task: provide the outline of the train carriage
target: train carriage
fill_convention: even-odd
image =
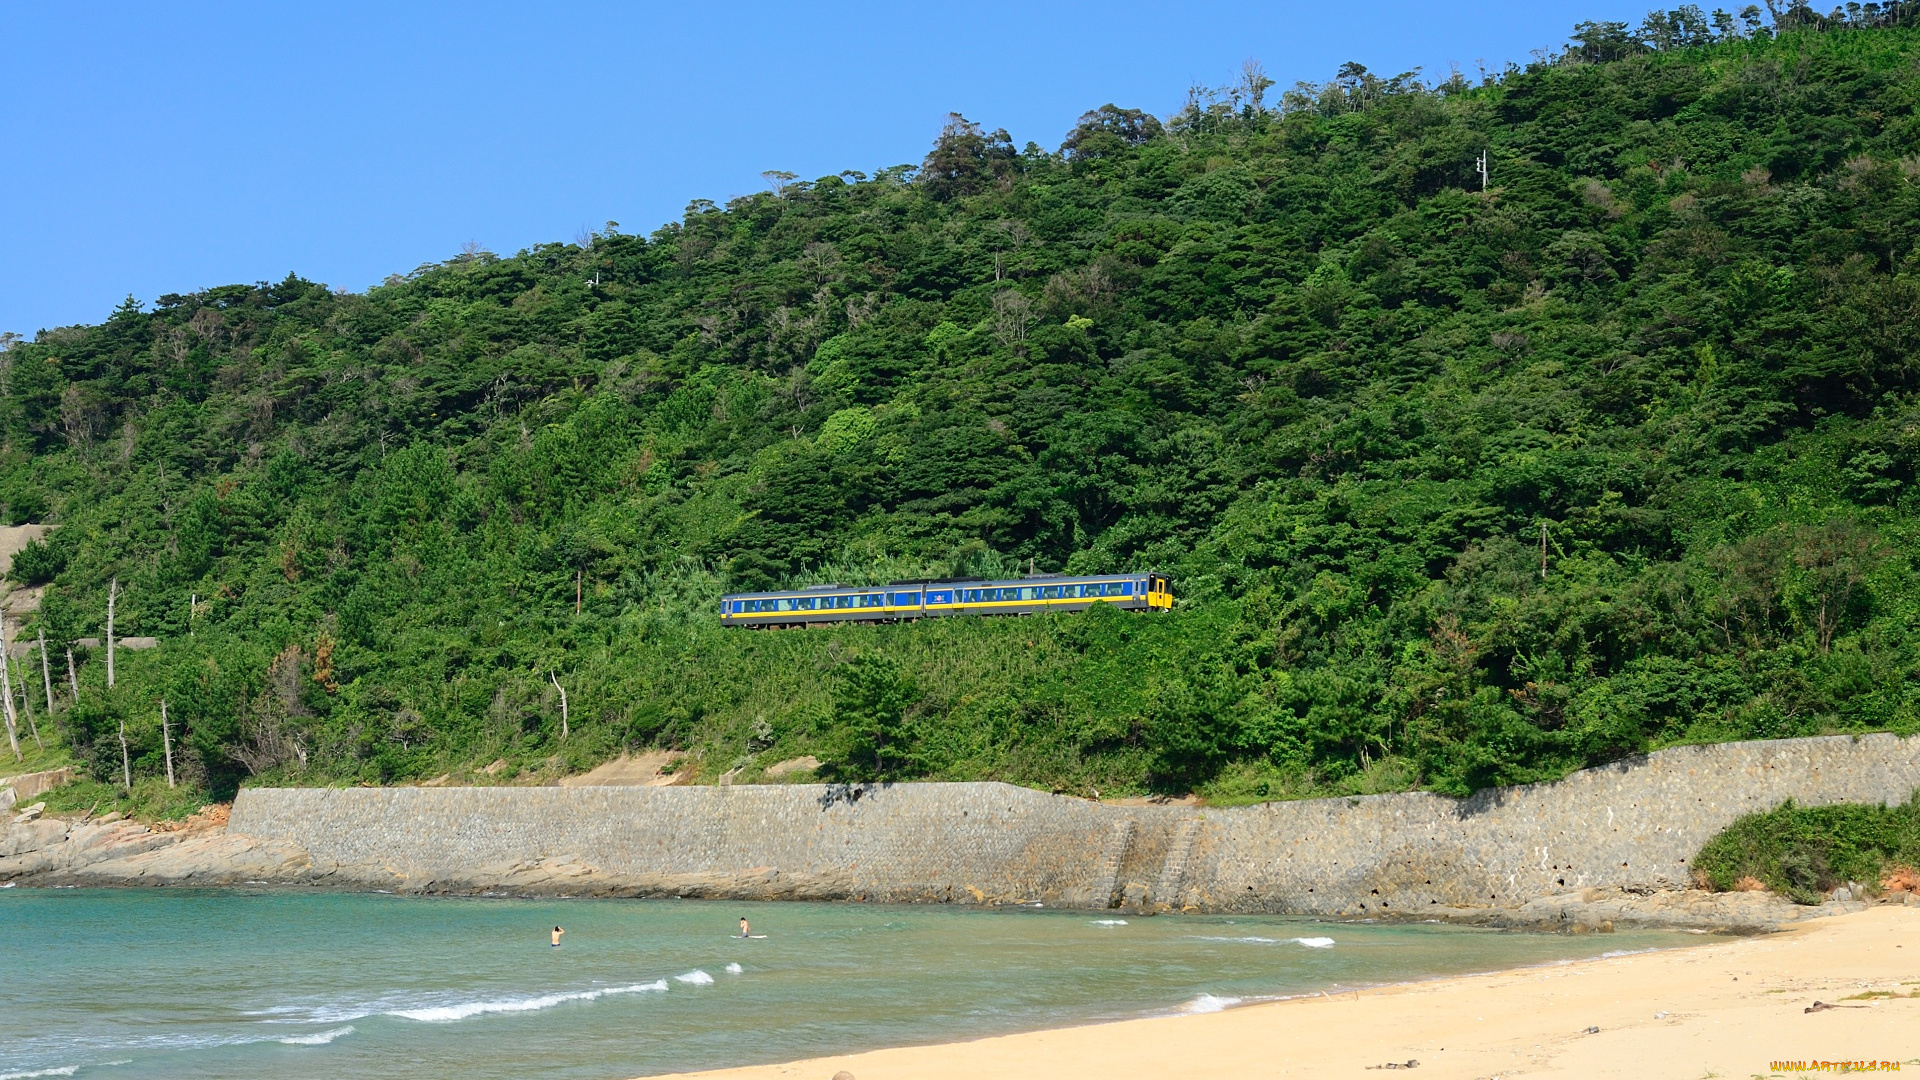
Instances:
[[[1153,573],[1115,575],[1052,575],[1003,580],[929,580],[896,582],[885,586],[859,587],[820,585],[789,591],[729,594],[720,600],[722,625],[768,628],[800,627],[840,622],[882,622],[965,615],[1011,615],[1084,610],[1100,602],[1127,610],[1166,610],[1173,601],[1166,577]]]

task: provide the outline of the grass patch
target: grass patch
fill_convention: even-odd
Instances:
[[[1336,779],[1328,779],[1306,768],[1295,766],[1279,766],[1266,759],[1230,762],[1210,781],[1195,790],[1210,806],[1223,807],[1276,801],[1390,793],[1412,790],[1417,786],[1418,774],[1414,763],[1404,758],[1388,757],[1371,761],[1366,767]]]
[[[1920,863],[1920,791],[1904,804],[1894,806],[1844,805],[1800,808],[1790,801],[1773,810],[1743,817],[1708,842],[1694,859],[1695,871],[1717,891],[1731,890],[1747,877],[1801,904],[1818,904],[1826,891],[1851,880],[1876,886],[1895,877],[1907,878]]]
[[[168,821],[184,819],[207,803],[207,792],[197,787],[183,786],[169,788],[161,778],[137,779],[130,793],[118,785],[83,779],[48,792],[32,801],[45,801],[49,813],[92,811],[96,817],[117,811],[131,818],[146,821]]]

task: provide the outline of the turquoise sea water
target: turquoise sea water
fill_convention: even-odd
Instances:
[[[1582,937],[1509,933],[1430,925],[1382,926],[1272,917],[1127,917],[1080,911],[671,901],[452,899],[289,891],[43,890],[0,889],[0,1080],[43,1076],[177,1078],[550,1077],[596,1080],[761,1062],[1183,1010],[1212,1010],[1228,1003],[1698,942],[1696,935],[1642,932]],[[731,939],[741,914],[765,940]],[[561,949],[547,943],[554,924],[568,929]]]

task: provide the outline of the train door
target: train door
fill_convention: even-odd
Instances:
[[[1167,579],[1160,575],[1149,575],[1148,608],[1170,609],[1172,599],[1169,585]]]

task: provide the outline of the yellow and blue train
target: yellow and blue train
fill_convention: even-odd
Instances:
[[[724,625],[766,628],[800,627],[841,622],[881,622],[961,615],[1011,615],[1055,611],[1080,611],[1102,602],[1126,610],[1167,610],[1173,601],[1167,578],[1154,572],[1122,575],[1048,575],[1009,580],[951,580],[895,582],[885,586],[859,587],[823,585],[782,592],[728,594],[721,599],[721,620]]]

